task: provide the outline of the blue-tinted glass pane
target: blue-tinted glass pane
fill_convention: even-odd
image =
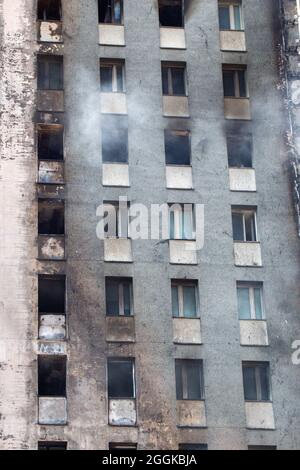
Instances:
[[[171,288],[172,294],[172,313],[173,317],[179,317],[179,309],[178,292],[178,287],[176,286],[172,286],[172,290]]]
[[[243,367],[243,376],[244,390],[244,394],[245,400],[253,401],[257,401],[258,399],[257,395],[256,382],[255,372],[255,368],[254,366],[252,367]]]
[[[200,400],[203,398],[203,394],[201,380],[201,368],[200,364],[196,361],[190,361],[186,366],[187,380],[188,396],[187,398],[191,400]]]
[[[260,368],[261,394],[261,400],[265,401],[269,401],[270,400],[270,396],[269,377],[269,369],[268,365],[263,365],[258,368]]]
[[[173,68],[171,69],[172,77],[173,95],[185,95],[185,76],[184,69],[182,68]]]
[[[240,30],[242,29],[241,24],[241,10],[240,6],[236,5],[234,7],[234,12],[235,28],[236,30]]]
[[[238,307],[239,319],[244,320],[252,319],[251,318],[250,300],[249,293],[249,289],[247,288],[239,288],[237,289],[238,299]]]
[[[238,71],[239,83],[239,91],[240,97],[245,97],[247,96],[246,85],[246,74],[244,70],[240,71]]]
[[[243,218],[242,214],[233,213],[232,217],[233,231],[233,237],[234,241],[244,241],[244,229]]]
[[[227,97],[235,97],[235,79],[234,81],[235,72],[230,70],[226,70],[228,71],[223,71],[223,80],[224,96]]]
[[[128,283],[124,283],[123,285],[123,289],[124,307],[124,315],[126,316],[130,316],[131,314],[131,299],[130,284]]]
[[[261,320],[263,318],[262,309],[261,288],[254,288],[254,297],[255,311],[255,315],[257,320]]]
[[[106,286],[106,314],[110,316],[118,316],[119,314],[119,287],[118,283],[114,282],[108,282]]]
[[[184,317],[191,318],[195,318],[197,313],[196,310],[196,294],[195,287],[191,286],[186,286],[184,287],[183,288],[183,306],[184,310],[183,313]]]
[[[230,28],[230,21],[229,6],[219,6],[219,26],[221,30],[229,30]]]

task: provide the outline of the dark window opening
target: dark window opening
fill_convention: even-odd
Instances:
[[[50,397],[54,396],[59,397],[66,397],[66,356],[38,356],[38,395],[41,397],[45,396]]]
[[[255,209],[247,209],[243,210],[239,209],[232,209],[232,215],[233,237],[234,241],[249,242],[257,242],[256,211]]]
[[[137,450],[137,444],[135,443],[114,443],[110,442],[109,445],[109,450]]]
[[[135,398],[134,359],[108,359],[107,371],[108,375],[108,398]]]
[[[107,129],[103,128],[102,131],[102,158],[103,162],[108,163],[128,163],[128,131],[124,129]]]
[[[183,11],[183,0],[159,0],[159,16],[160,26],[171,27],[183,27],[183,20],[184,16]]]
[[[269,363],[246,363],[244,362],[242,366],[243,368],[243,373],[244,395],[246,401],[271,401],[270,382],[270,378]]]
[[[223,80],[224,96],[234,98],[246,98],[247,96],[246,67],[231,66],[223,65]]]
[[[203,368],[202,360],[175,360],[176,386],[176,392],[177,400],[203,400],[204,396]]]
[[[38,207],[38,235],[64,235],[65,232],[64,227],[64,201],[46,200],[39,200]]]
[[[229,167],[246,168],[252,168],[252,135],[231,135],[227,137],[227,145],[228,159]]]
[[[40,315],[45,314],[65,314],[65,293],[66,289],[65,284],[65,276],[49,276],[39,275],[38,280],[38,310]]]
[[[67,442],[61,441],[49,441],[47,442],[43,441],[39,441],[38,444],[38,450],[55,450],[53,451],[62,450],[67,450]]]
[[[132,280],[128,278],[126,279],[106,278],[106,316],[128,316],[132,315]]]
[[[53,20],[54,21],[61,21],[62,15],[61,5],[61,1],[59,0],[38,0],[38,20],[43,21]]]
[[[63,126],[50,126],[38,125],[38,160],[63,160]]]
[[[185,65],[174,65],[162,64],[162,81],[163,95],[180,96],[186,96],[185,70]]]
[[[186,131],[179,131],[165,130],[165,147],[166,165],[190,165],[190,133]]]
[[[208,450],[208,445],[206,444],[179,444],[179,450],[186,450],[190,451],[191,450]]]
[[[123,0],[98,0],[99,19],[99,23],[114,24],[122,24],[123,10]]]
[[[63,56],[47,55],[38,55],[37,64],[37,81],[39,90],[63,90]]]

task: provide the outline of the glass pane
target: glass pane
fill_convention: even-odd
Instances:
[[[126,316],[130,316],[131,314],[131,294],[130,283],[123,283],[123,288],[124,306],[124,315]]]
[[[268,365],[263,365],[259,366],[260,373],[261,391],[261,400],[264,401],[268,401],[270,400],[270,396],[269,377],[269,369]]]
[[[172,81],[173,95],[185,95],[185,76],[184,69],[182,68],[173,68],[171,69],[172,77]]]
[[[170,239],[174,239],[175,237],[175,215],[173,210],[171,211],[170,212]]]
[[[114,23],[119,24],[121,23],[121,0],[112,0],[114,4]]]
[[[183,301],[184,307],[183,305],[184,310],[183,313],[184,317],[190,318],[194,318],[197,316],[196,303],[196,290],[194,286],[184,286],[183,289]]]
[[[243,216],[242,214],[234,213],[232,215],[233,233],[233,237],[234,241],[244,241],[244,231],[243,220]]]
[[[221,30],[229,30],[230,28],[230,21],[229,6],[219,6],[219,26]]]
[[[239,5],[235,5],[234,8],[234,16],[235,26],[235,30],[240,30],[242,29],[241,24],[241,7]]]
[[[48,89],[48,79],[46,69],[47,71],[47,65],[45,61],[39,60],[38,61],[38,68],[37,73],[38,89],[40,90],[44,89]]]
[[[111,66],[101,66],[100,69],[101,92],[112,92],[112,79],[113,67]]]
[[[256,241],[255,224],[255,218],[254,214],[245,214],[245,223],[246,237],[246,241]]]
[[[193,237],[193,213],[192,208],[187,208],[185,207],[183,212],[182,212],[183,228],[183,234],[182,238],[185,239],[191,240]]]
[[[188,134],[184,135],[177,134],[171,131],[165,131],[165,142],[166,164],[169,165],[190,165],[190,147],[189,136]]]
[[[187,398],[191,400],[201,400],[202,398],[201,374],[201,368],[200,364],[196,361],[191,361],[188,363],[186,363],[187,382],[188,390],[188,396]]]
[[[108,364],[108,394],[109,398],[134,398],[134,390],[133,364],[131,361],[110,361]]]
[[[123,67],[122,65],[118,65],[116,66],[117,82],[117,90],[118,92],[122,92],[124,91],[123,84]]]
[[[54,90],[62,90],[63,88],[62,66],[62,63],[58,62],[50,62],[49,65],[49,89]]]
[[[244,394],[245,400],[254,401],[258,401],[256,386],[255,367],[253,366],[244,366],[243,369],[243,376],[244,390]]]
[[[179,317],[179,309],[178,292],[178,286],[172,286],[171,290],[172,294],[172,313],[173,317]]]
[[[243,98],[244,98],[247,96],[246,89],[246,74],[244,70],[242,71],[238,71],[239,85],[239,96]]]
[[[167,95],[169,94],[168,77],[168,68],[166,67],[162,67],[162,81],[163,95]]]
[[[223,80],[224,96],[227,97],[235,97],[235,79],[234,81],[235,72],[233,71],[223,71]]]
[[[106,314],[109,316],[117,316],[120,314],[119,309],[119,284],[116,282],[108,282],[106,286]]]
[[[175,366],[176,384],[176,396],[177,400],[182,400],[183,398],[183,393],[182,374],[182,361],[178,360],[175,362]]]
[[[250,298],[249,293],[249,288],[240,288],[240,286],[237,290],[238,298],[238,307],[239,319],[242,320],[250,320],[251,318]]]
[[[254,288],[254,297],[255,311],[255,315],[257,320],[262,320],[263,317],[262,306],[261,288]]]
[[[228,136],[227,139],[228,161],[230,167],[248,168],[252,168],[252,141],[250,136],[246,135],[244,136]]]

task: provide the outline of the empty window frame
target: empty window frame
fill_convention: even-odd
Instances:
[[[253,150],[252,139],[252,134],[240,134],[238,135],[227,135],[227,145],[228,161],[229,167],[242,168],[252,168],[252,154]]]
[[[195,228],[194,209],[193,204],[169,204],[170,230],[170,239],[185,240],[195,240]]]
[[[116,129],[102,128],[102,161],[105,163],[128,163],[128,129]]]
[[[38,0],[38,10],[37,12],[38,20],[43,21],[61,21],[62,16],[61,1],[62,0]]]
[[[64,275],[38,275],[38,307],[39,315],[54,315],[64,315],[66,310],[66,284]]]
[[[232,208],[232,215],[233,237],[234,241],[247,242],[257,242],[258,240],[257,232],[256,209],[246,209]]]
[[[121,60],[115,61],[101,60],[100,65],[100,76],[101,92],[105,92],[124,93],[125,91],[125,62]]]
[[[203,364],[202,360],[175,360],[176,386],[176,392],[177,400],[204,400],[204,391],[203,368]]]
[[[179,444],[179,450],[185,450],[189,451],[200,450],[208,450],[208,445],[206,444]]]
[[[106,278],[106,316],[130,316],[133,314],[132,287],[132,279],[128,278]]]
[[[246,66],[223,65],[223,81],[224,97],[229,98],[247,98],[248,96],[246,70]]]
[[[167,27],[178,27],[182,28],[184,25],[184,0],[158,0],[159,6],[159,18],[160,26]]]
[[[66,363],[67,361],[66,356],[38,356],[38,395],[41,397],[66,397]]]
[[[219,1],[219,24],[220,30],[237,30],[239,31],[244,30],[244,23],[243,18],[242,3],[241,1],[231,2]]]
[[[45,125],[39,124],[37,127],[38,151],[38,159],[43,161],[47,160],[51,160],[58,161],[63,160],[63,126],[59,125]]]
[[[187,96],[186,75],[186,65],[183,63],[171,63],[163,62],[162,65],[162,81],[163,95],[168,96],[166,95],[177,96]]]
[[[263,309],[262,294],[262,284],[258,283],[253,283],[251,284],[243,282],[238,282],[237,285],[238,312],[240,320],[262,320],[265,318]]]
[[[128,238],[129,234],[129,205],[122,205],[120,206],[118,202],[110,202],[104,201],[104,217],[106,217],[106,223],[104,227],[104,234],[105,238]]]
[[[134,359],[130,358],[126,359],[109,358],[107,364],[108,386],[108,397],[111,399],[130,399],[135,398],[135,368]]]
[[[198,285],[197,281],[187,281],[171,280],[172,302],[172,313],[173,317],[198,318]]]
[[[37,60],[37,84],[39,90],[63,90],[63,57],[54,55],[38,55]]]
[[[114,443],[110,442],[109,445],[109,450],[137,450],[137,444],[135,443]]]
[[[191,161],[190,136],[190,131],[169,130],[165,130],[164,134],[165,140],[165,149],[166,165],[190,165]]]
[[[114,24],[121,25],[123,20],[123,0],[98,0],[99,23]]]
[[[41,200],[41,198],[38,202],[38,235],[64,235],[65,231],[64,214],[64,201],[45,199],[47,200]]]
[[[67,450],[67,442],[61,441],[39,441],[38,444],[38,450],[51,450],[55,451],[62,450]]]
[[[270,374],[270,370],[269,363],[265,362],[243,362],[242,367],[243,371],[244,396],[246,401],[255,401],[262,402],[271,401]]]

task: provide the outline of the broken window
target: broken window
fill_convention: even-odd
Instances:
[[[111,443],[110,441],[109,446],[109,450],[137,450],[137,444],[135,443]]]
[[[38,205],[38,235],[64,235],[65,232],[64,227],[64,202],[56,200],[39,200]]]
[[[55,276],[57,275],[39,275],[38,280],[38,310],[40,315],[50,314],[61,315],[65,315],[65,299],[66,295],[65,276],[63,275]]]
[[[208,450],[208,445],[206,444],[179,444],[179,450],[185,450],[189,451],[196,450]]]
[[[39,124],[37,128],[38,138],[38,160],[63,160],[63,126],[59,125],[45,125]]]
[[[56,396],[57,397],[66,397],[66,356],[38,356],[38,395],[41,397],[45,396],[50,397]]]
[[[132,279],[126,278],[122,279],[118,278],[106,278],[106,315],[111,316],[129,316],[133,314],[132,309]]]
[[[244,134],[246,135],[227,135],[227,142],[228,162],[230,167],[243,168],[252,168],[252,135]]]
[[[53,451],[62,450],[67,450],[67,442],[61,441],[39,441],[38,444],[38,450],[55,450]]]
[[[224,96],[234,98],[246,98],[248,94],[247,92],[246,71],[246,67],[242,66],[223,65],[223,80]]]
[[[184,5],[184,0],[159,0],[159,16],[160,26],[167,27],[183,27],[184,25],[183,23],[184,13],[183,9]]]
[[[37,62],[37,81],[39,90],[63,90],[63,57],[54,55],[38,55]]]
[[[249,242],[256,242],[257,240],[256,209],[246,209],[232,208],[232,214],[233,236],[234,241]]]
[[[99,23],[114,24],[122,24],[123,10],[123,0],[98,0],[99,19]]]
[[[271,401],[270,384],[270,374],[269,363],[265,362],[243,362],[242,366],[243,370],[243,374],[244,394],[246,401]]]
[[[172,280],[171,284],[172,298],[172,313],[173,317],[195,318],[198,316],[197,295],[197,281],[184,281]]]
[[[241,1],[230,2],[220,1],[219,4],[219,24],[220,30],[243,30],[244,28],[243,20],[242,7]]]
[[[107,238],[128,238],[129,213],[129,209],[128,204],[125,204],[117,202],[103,202],[105,211],[104,217],[106,217],[107,222],[104,227],[104,236]]]
[[[162,63],[162,81],[163,95],[186,96],[186,71],[185,73],[186,68],[185,64],[180,63],[174,64]]]
[[[190,133],[187,131],[165,130],[165,145],[166,165],[190,165]]]
[[[125,74],[124,70],[125,68],[125,64],[122,60],[111,62],[112,61],[101,60],[100,67],[100,74],[101,92],[116,92],[123,93],[125,90]]]
[[[59,0],[38,0],[38,20],[43,21],[61,21],[62,14],[61,5],[61,1]]]
[[[103,162],[108,163],[128,163],[128,133],[127,129],[114,129],[102,128],[102,158]]]
[[[170,239],[187,240],[191,240],[195,239],[195,229],[194,210],[192,204],[169,204],[170,230]]]
[[[177,400],[203,400],[204,398],[203,366],[202,360],[175,360],[176,384],[176,392]]]
[[[262,320],[264,317],[263,313],[262,296],[262,285],[258,283],[249,284],[242,282],[238,283],[237,284],[238,311],[240,320]]]
[[[122,399],[131,398],[135,398],[135,378],[134,363],[134,359],[119,359],[109,358],[107,366],[108,380],[108,398],[118,398]]]

